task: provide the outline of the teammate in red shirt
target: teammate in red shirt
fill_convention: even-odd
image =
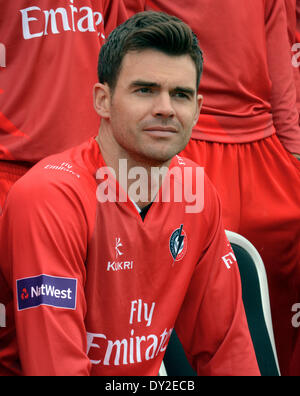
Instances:
[[[296,91],[297,99],[297,105],[299,115],[300,113],[300,44],[300,4],[299,0],[285,0],[286,9],[287,13],[288,29],[290,44],[292,51],[292,61]],[[300,317],[299,313],[300,301],[300,292],[299,292],[297,301],[296,301],[292,308],[293,314],[294,315],[291,322],[293,326],[297,332],[294,345],[292,361],[290,367],[291,367],[290,374],[295,376],[299,376],[300,372],[300,329],[299,331],[300,323],[299,319]],[[298,157],[300,161],[300,154]]]
[[[287,27],[289,40],[291,51],[291,61],[293,68],[294,79],[296,90],[296,96],[297,100],[296,101],[297,105],[298,113],[300,113],[300,77],[299,68],[300,64],[299,59],[300,49],[300,45],[298,42],[300,38],[299,34],[297,31],[297,17],[296,0],[285,0],[285,5],[287,17]],[[300,159],[300,155],[297,155],[297,158]]]
[[[196,39],[189,27],[175,17],[149,12],[133,17],[114,31],[100,53],[99,82],[94,89],[95,110],[102,120],[98,136],[79,146],[41,161],[13,186],[4,209],[1,232],[1,268],[6,289],[8,318],[6,333],[0,333],[0,369],[2,373],[35,375],[157,375],[174,326],[191,363],[199,375],[260,375],[242,302],[239,272],[229,243],[224,233],[219,199],[215,190],[200,168],[193,162],[176,155],[187,143],[199,115],[202,98],[197,92],[202,68],[202,55]]]
[[[205,56],[204,72],[200,92],[205,96],[199,121],[193,130],[192,138],[182,155],[190,158],[205,168],[206,172],[217,189],[222,203],[225,228],[242,234],[253,243],[262,256],[268,275],[274,330],[282,375],[287,375],[291,369],[291,360],[298,331],[291,324],[292,313],[291,308],[299,299],[300,279],[300,163],[297,159],[300,153],[300,140],[299,117],[296,105],[296,95],[291,64],[291,47],[288,41],[285,5],[283,0],[213,0],[186,0],[183,8],[181,0],[141,0],[136,8],[134,1],[126,0],[129,12],[140,11],[143,7],[163,11],[183,19],[197,35]]]
[[[37,1],[16,0],[2,2],[0,17],[0,39],[2,52],[5,62],[0,63],[0,214],[10,186],[34,164],[48,155],[63,151],[90,138],[100,123],[92,110],[91,89],[97,76],[95,66],[100,47],[105,37],[116,26],[127,19],[127,14],[122,0],[43,0]]]

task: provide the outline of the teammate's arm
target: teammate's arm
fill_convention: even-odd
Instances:
[[[146,10],[146,0],[124,0],[124,3],[125,5],[129,16],[131,16],[139,12],[141,12]]]
[[[272,115],[277,134],[282,144],[290,152],[300,154],[300,148],[299,116],[296,104],[296,90],[294,80],[291,58],[291,49],[288,38],[286,12],[283,0],[269,0],[265,2],[265,19],[266,45],[269,75],[272,82],[272,93],[271,97]],[[277,54],[281,54],[280,58]]]
[[[123,0],[105,0],[104,3],[104,25],[105,33],[106,37],[119,25],[126,21],[128,18],[128,13]]]

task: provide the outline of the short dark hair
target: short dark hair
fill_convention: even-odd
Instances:
[[[112,90],[115,88],[124,56],[131,51],[140,51],[148,49],[154,49],[170,55],[178,56],[183,55],[189,55],[195,64],[197,76],[197,89],[199,85],[203,68],[203,56],[197,38],[188,25],[176,17],[162,12],[149,11],[145,11],[136,14],[112,31],[106,42],[102,47],[99,55],[98,70],[99,83],[107,83]]]

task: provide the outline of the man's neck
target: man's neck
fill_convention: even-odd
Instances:
[[[100,148],[101,153],[106,165],[114,170],[117,180],[121,187],[125,190],[132,201],[141,209],[145,207],[154,201],[168,171],[171,160],[162,164],[151,163],[141,160],[133,158],[126,152],[114,152],[106,147],[101,140],[98,134],[96,140]]]

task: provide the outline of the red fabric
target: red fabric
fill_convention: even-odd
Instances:
[[[299,330],[291,326],[292,312],[292,306],[299,301],[300,295],[300,194],[300,162],[284,149],[274,134],[273,136],[257,142],[246,144],[226,144],[214,143],[192,140],[182,154],[194,160],[205,167],[206,172],[217,189],[222,203],[225,228],[240,233],[251,241],[260,253],[266,267],[269,283],[273,323],[280,366],[284,375],[297,372],[300,376],[299,357],[293,360],[297,367],[289,367],[293,352],[295,348],[295,340],[299,335]]]
[[[42,0],[30,3],[26,0],[1,1],[0,26],[0,40],[6,49],[6,68],[0,68],[0,160],[24,161],[34,163],[49,155],[63,151],[86,140],[97,133],[99,125],[99,119],[93,108],[92,89],[97,80],[97,63],[99,51],[105,36],[119,24],[127,19],[127,14],[122,0],[84,0],[72,2],[68,0]]]
[[[193,130],[193,138],[203,140],[227,143],[242,143],[254,141],[270,136],[274,133],[274,125],[277,134],[285,148],[291,152],[300,152],[300,131],[298,123],[299,117],[296,105],[296,95],[291,64],[291,49],[288,38],[285,6],[283,0],[213,0],[186,0],[183,7],[181,0],[145,0],[144,6],[175,15],[188,23],[197,35],[204,54],[204,71],[200,86],[200,92],[205,97],[198,124]]]
[[[300,4],[299,0],[285,0],[285,3],[287,15],[288,29],[291,50],[293,70],[295,83],[297,98],[297,107],[299,115],[300,113],[300,68],[299,70],[300,64],[299,60],[300,48],[300,43],[299,45],[300,40],[299,21],[299,4]],[[300,117],[299,122],[300,124]]]
[[[35,166],[11,189],[2,218],[0,234],[0,246],[1,268],[5,287],[0,286],[0,300],[8,303],[8,311],[14,310],[16,322],[10,322],[5,334],[0,327],[0,344],[5,346],[0,351],[0,373],[10,367],[13,374],[18,366],[18,374],[31,375],[157,375],[172,330],[174,326],[190,360],[199,375],[259,375],[259,372],[242,302],[240,276],[229,242],[224,233],[219,198],[207,177],[203,179],[198,192],[204,195],[204,208],[196,213],[187,213],[188,200],[163,202],[161,191],[143,221],[131,200],[99,203],[99,167],[106,166],[94,139],[69,151],[46,159]],[[35,289],[22,290],[25,295],[17,293],[17,281],[41,275],[77,280],[76,309],[59,308],[43,304],[44,296],[40,301],[41,305],[19,310],[19,303],[33,297]],[[170,190],[179,187],[181,194],[184,186],[179,179],[186,168],[194,170],[192,184],[196,182],[196,165],[188,160],[175,157],[170,168],[176,168],[175,176],[170,178]],[[171,239],[179,229],[184,234],[182,249],[173,260]],[[226,265],[224,259],[229,254],[231,265]],[[7,345],[2,341],[9,336],[12,341]],[[125,269],[125,261],[131,264]]]
[[[146,9],[146,0],[124,0],[124,1],[127,11],[129,17],[135,14],[136,13],[143,11]]]
[[[0,161],[0,216],[6,199],[7,194],[14,183],[30,169],[31,166],[20,163],[12,163],[4,161]]]

